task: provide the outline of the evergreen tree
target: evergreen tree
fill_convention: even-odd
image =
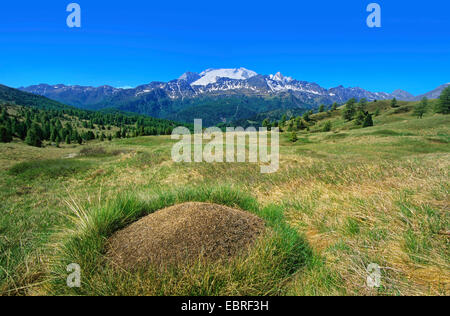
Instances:
[[[420,102],[420,103],[417,104],[414,109],[414,113],[413,114],[419,118],[423,118],[423,115],[427,112],[428,104],[428,100],[425,96]]]
[[[365,118],[362,126],[363,128],[370,127],[374,125],[372,117],[372,115],[368,113],[367,114]]]
[[[57,130],[56,132],[56,128],[52,128],[51,132],[50,139],[52,142],[55,142],[58,135]]]
[[[304,119],[300,119],[298,126],[299,129],[302,130],[306,129],[307,127],[307,126],[303,120]]]
[[[0,121],[1,123],[5,123],[9,118],[6,108],[2,108],[0,116]]]
[[[398,107],[398,103],[396,98],[393,98],[391,102],[391,107],[393,108],[397,108]]]
[[[71,139],[70,135],[67,135],[65,140],[66,144],[71,144]]]
[[[320,112],[318,113],[322,113],[325,112],[325,105],[323,104],[321,104],[318,111]]]
[[[347,102],[345,108],[343,109],[342,116],[345,120],[350,121],[352,120],[356,112],[355,107],[356,100],[353,98],[348,101]]]
[[[356,115],[355,120],[355,125],[362,125],[364,122],[367,115],[367,113],[361,110],[359,110]]]
[[[331,108],[332,112],[333,111],[337,110],[338,104],[335,102],[334,102]]]
[[[303,119],[305,122],[309,122],[311,120],[310,117],[310,112],[308,111],[309,112],[305,112],[303,115]]]
[[[366,110],[367,104],[367,100],[366,98],[362,98],[359,102],[358,105],[357,110],[364,111]]]
[[[28,145],[36,147],[42,147],[42,140],[39,135],[39,131],[37,129],[37,125],[35,125],[33,124],[31,128],[28,130],[27,135],[25,141]]]
[[[436,105],[435,111],[436,113],[445,114],[450,114],[450,86],[447,86],[442,92],[438,101]]]
[[[8,143],[12,141],[13,140],[11,130],[4,126],[0,126],[0,142],[4,143]]]

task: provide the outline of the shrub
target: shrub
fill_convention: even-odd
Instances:
[[[324,126],[323,128],[323,132],[330,132],[332,128],[332,124],[331,121],[327,121]]]
[[[290,139],[289,140],[294,143],[298,141],[297,133],[296,132],[292,132],[290,136]]]

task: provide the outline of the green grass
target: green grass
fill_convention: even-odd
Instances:
[[[19,163],[14,165],[13,167],[9,169],[9,175],[10,175],[27,180],[33,180],[38,179],[42,180],[49,179],[53,179],[72,176],[80,172],[88,170],[90,166],[89,162],[70,159],[52,159],[50,160],[39,160]]]

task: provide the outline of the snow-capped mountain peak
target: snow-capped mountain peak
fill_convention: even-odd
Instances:
[[[177,79],[180,80],[184,80],[190,84],[201,78],[201,76],[199,74],[191,72],[186,72]]]
[[[274,81],[283,82],[289,82],[293,80],[291,77],[286,77],[281,74],[281,72],[278,72],[274,75],[269,75],[269,78]]]
[[[200,74],[201,78],[191,84],[194,86],[206,86],[210,84],[216,83],[220,78],[225,78],[239,80],[245,80],[253,77],[257,75],[257,73],[253,71],[249,70],[245,68],[234,68],[230,69],[209,69],[204,71]]]

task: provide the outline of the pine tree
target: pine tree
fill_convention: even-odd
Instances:
[[[307,128],[307,126],[303,120],[304,119],[300,119],[300,121],[298,125],[298,128],[301,130],[303,130]]]
[[[318,111],[320,112],[318,113],[323,113],[325,110],[325,105],[323,104],[321,104]]]
[[[25,141],[28,145],[36,147],[42,147],[42,140],[40,137],[35,125],[34,125],[28,130],[27,135]]]
[[[363,128],[370,127],[374,125],[372,117],[372,115],[368,113],[367,114],[365,118],[362,126]]]
[[[423,118],[423,116],[427,111],[428,103],[428,99],[425,97],[420,101],[421,102],[417,104],[414,109],[414,113],[413,114],[419,118]]]
[[[335,102],[334,102],[331,108],[332,112],[333,111],[337,110],[338,104]]]
[[[361,125],[363,124],[368,113],[365,112],[361,110],[359,110],[356,115],[355,120],[355,125]]]
[[[13,140],[11,131],[6,127],[5,126],[1,126],[0,129],[0,142],[4,143],[8,143],[12,141]]]
[[[71,139],[70,135],[67,135],[65,140],[66,144],[71,144]]]
[[[308,111],[309,112],[305,112],[303,115],[303,119],[305,122],[309,122],[311,120],[310,117],[310,112]]]
[[[58,147],[59,149],[61,141],[61,136],[59,135],[57,135],[55,142],[56,143],[56,147]]]
[[[357,109],[361,111],[365,111],[367,104],[367,100],[366,98],[362,98],[359,102],[357,108]]]
[[[391,102],[391,107],[393,108],[397,108],[398,107],[398,103],[396,98],[393,98]]]
[[[435,111],[436,113],[445,114],[450,114],[450,86],[449,86],[443,90],[438,101],[436,105]]]
[[[50,140],[53,142],[55,142],[58,134],[56,130],[56,128],[52,128],[50,136]]]
[[[356,112],[355,107],[356,100],[353,98],[347,102],[345,107],[343,110],[342,115],[345,120],[350,121],[352,120]]]

